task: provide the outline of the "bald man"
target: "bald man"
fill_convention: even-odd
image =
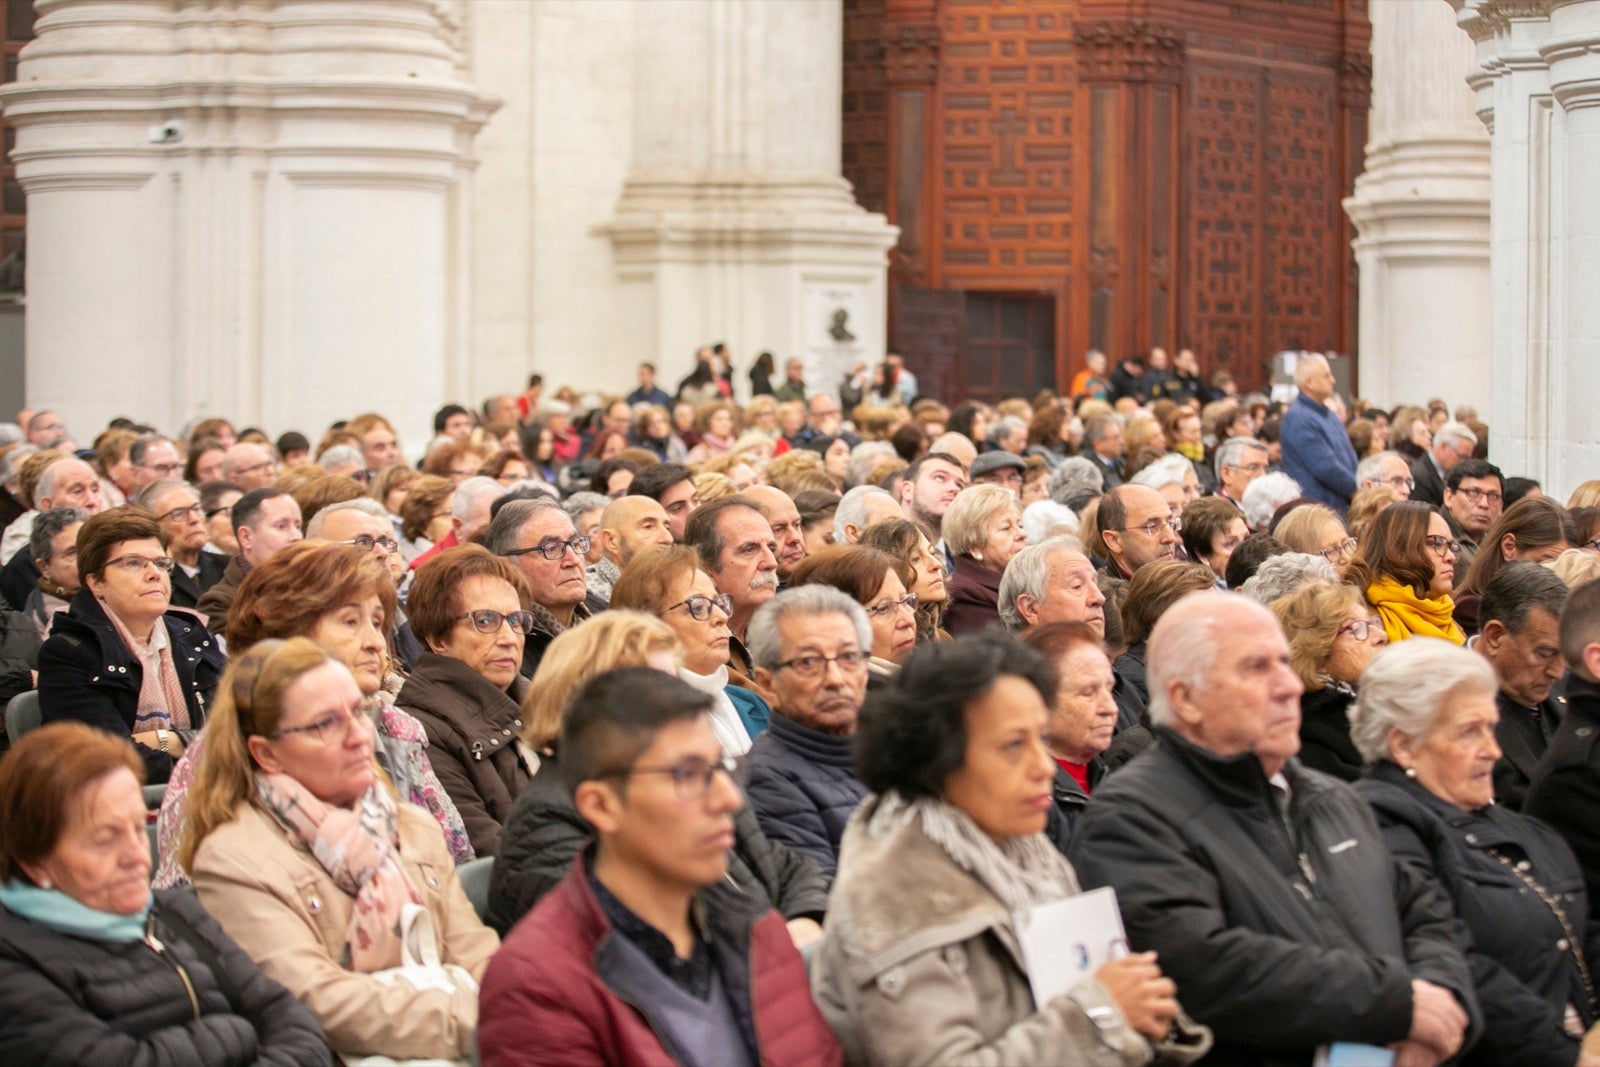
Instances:
[[[1102,497],[1096,516],[1097,531],[1106,547],[1111,572],[1118,577],[1130,579],[1139,568],[1150,562],[1175,559],[1181,541],[1179,520],[1173,517],[1165,500],[1159,492],[1145,486],[1128,484],[1116,487]]]
[[[774,536],[780,584],[785,584],[796,567],[805,559],[806,553],[802,520],[794,502],[785,492],[773,486],[759,485],[747,488],[741,495],[750,500],[769,522]]]
[[[891,493],[876,486],[856,486],[845,493],[836,508],[834,520],[835,545],[857,544],[866,528],[880,522],[905,518],[900,503]]]
[[[978,454],[976,446],[968,437],[958,432],[950,431],[936,438],[929,447],[929,453],[940,453],[952,456],[958,460],[964,475],[971,467]]]
[[[659,502],[647,496],[626,496],[612,502],[602,511],[599,538],[602,554],[601,559],[586,569],[586,582],[589,596],[608,605],[613,584],[620,578],[621,572],[638,552],[650,547],[672,545],[673,537],[667,512]]]

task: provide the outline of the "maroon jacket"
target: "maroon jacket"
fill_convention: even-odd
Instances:
[[[999,587],[1002,575],[967,555],[956,555],[949,585],[949,604],[943,627],[953,636],[976,633],[990,626],[997,626],[1001,624],[998,608]]]
[[[672,1067],[680,1062],[667,1050],[644,1012],[617,994],[616,956],[605,949],[613,931],[589,888],[585,856],[578,857],[570,874],[511,931],[490,963],[482,984],[477,1039],[482,1067],[595,1067]],[[803,963],[780,914],[719,883],[702,891],[707,934],[721,959],[742,956],[748,967],[743,976],[722,972],[725,984],[736,998],[743,996],[754,1017],[761,1064],[773,1067],[841,1067],[842,1053],[832,1033],[813,1004]]]

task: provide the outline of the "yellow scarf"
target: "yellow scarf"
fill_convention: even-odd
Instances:
[[[1453,619],[1454,602],[1450,596],[1428,599],[1418,598],[1411,587],[1400,584],[1388,578],[1381,578],[1367,588],[1367,598],[1381,617],[1388,639],[1393,643],[1415,636],[1438,637],[1458,645],[1465,645],[1466,634]]]
[[[1182,455],[1193,462],[1202,462],[1204,458],[1204,445],[1199,443],[1187,443],[1179,442],[1174,445],[1173,450]]]

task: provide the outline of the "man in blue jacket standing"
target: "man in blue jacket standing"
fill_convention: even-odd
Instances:
[[[1301,486],[1302,496],[1330,506],[1343,515],[1356,489],[1355,472],[1357,456],[1340,418],[1327,404],[1334,394],[1334,378],[1326,358],[1318,353],[1300,358],[1294,375],[1300,394],[1284,415],[1281,433],[1282,469]]]

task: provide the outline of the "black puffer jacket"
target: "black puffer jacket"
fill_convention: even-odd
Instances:
[[[1387,761],[1372,768],[1355,789],[1372,805],[1391,851],[1450,901],[1470,936],[1468,958],[1485,1018],[1484,1038],[1460,1063],[1482,1067],[1569,1067],[1577,1058],[1579,1041],[1562,1030],[1566,1005],[1574,1006],[1585,1029],[1595,1022],[1595,1014],[1563,922],[1516,872],[1489,853],[1495,850],[1554,896],[1580,941],[1576,948],[1593,974],[1600,965],[1600,927],[1589,921],[1588,903],[1577,861],[1561,838],[1544,825],[1493,804],[1469,813],[1438,798]]]
[[[188,889],[158,892],[148,928],[161,949],[147,941],[120,943],[77,938],[0,909],[0,1063],[30,1067],[244,1067],[258,1064],[309,1067],[332,1064],[332,1057],[316,1019],[283,987],[265,976],[202,908]]]
[[[127,647],[98,601],[86,588],[75,595],[68,610],[56,615],[50,635],[39,652],[39,692],[43,722],[78,721],[130,738],[137,711],[143,670],[140,660]],[[226,658],[213,637],[192,613],[170,609],[163,617],[171,646],[172,658],[188,711],[191,731],[198,731],[204,726],[205,710],[226,666]],[[144,762],[148,784],[166,783],[176,762],[169,754],[135,744]]]
[[[558,757],[547,757],[517,801],[501,835],[490,882],[488,924],[503,935],[568,874],[573,860],[594,833],[577,811],[561,778]],[[788,920],[807,917],[820,920],[825,911],[831,879],[814,861],[766,838],[748,804],[735,813],[735,845],[729,854],[728,877],[748,895],[765,899]]]
[[[807,728],[780,714],[773,714],[767,731],[756,739],[746,759],[748,804],[754,811],[767,837],[817,861],[831,877],[837,868],[839,844],[850,815],[867,793],[853,769],[853,748],[850,737],[826,735]]]
[[[1220,758],[1158,725],[1157,743],[1101,784],[1076,829],[1070,857],[1085,888],[1114,886],[1132,949],[1159,951],[1161,968],[1176,982],[1184,1009],[1215,1032],[1216,1043],[1208,1062],[1237,1067],[1305,1067],[1318,1046],[1335,1040],[1384,1045],[1405,1039],[1412,1021],[1411,980],[1422,978],[1453,991],[1475,1022],[1479,1017],[1470,974],[1454,935],[1449,906],[1388,852],[1369,806],[1346,784],[1290,761],[1284,772],[1292,792],[1287,824],[1259,761],[1252,753]]]
[[[1301,700],[1302,717],[1300,730],[1301,746],[1299,757],[1302,764],[1345,781],[1355,782],[1360,776],[1364,762],[1351,739],[1349,711],[1356,698],[1355,691],[1335,683],[1303,694]]]

